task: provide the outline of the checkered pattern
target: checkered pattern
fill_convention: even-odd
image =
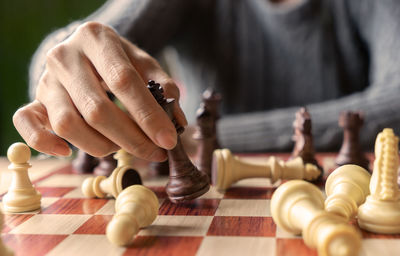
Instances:
[[[70,165],[52,172],[48,172],[34,182],[37,188],[42,194],[42,209],[37,212],[22,214],[5,214],[5,222],[2,233],[2,240],[19,255],[86,255],[252,255],[317,255],[316,251],[306,247],[300,237],[291,235],[275,225],[270,214],[270,199],[278,184],[270,184],[269,179],[251,179],[240,181],[224,193],[220,193],[213,188],[199,199],[175,205],[169,201],[164,190],[167,178],[145,179],[144,184],[150,188],[157,194],[160,204],[159,215],[151,226],[141,230],[131,246],[127,248],[116,247],[109,243],[105,235],[105,230],[114,213],[114,199],[85,199],[80,190],[80,184],[89,175],[78,175],[73,173]],[[400,255],[400,235],[379,235],[362,231],[364,240],[361,255]],[[320,155],[319,159],[326,169],[332,167],[332,155]]]

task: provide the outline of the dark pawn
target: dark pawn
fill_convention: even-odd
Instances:
[[[318,163],[315,157],[315,152],[313,143],[312,128],[312,124],[311,117],[309,113],[305,107],[301,107],[296,113],[296,117],[293,123],[294,133],[292,139],[295,143],[294,148],[291,155],[291,158],[300,157],[302,158],[304,163],[308,163],[316,165],[321,171],[321,175],[316,179],[318,180],[322,178],[323,174],[323,169]]]
[[[81,150],[78,150],[77,157],[72,161],[73,171],[80,174],[86,174],[93,173],[94,168],[99,164],[99,163],[98,159],[92,156]]]
[[[167,150],[170,174],[168,183],[166,187],[166,191],[171,201],[175,203],[196,198],[205,193],[209,190],[209,177],[204,173],[199,171],[192,163],[184,150],[179,136],[183,131],[183,127],[180,126],[173,117],[173,107],[174,99],[165,99],[163,95],[163,90],[161,86],[153,81],[149,81],[148,88],[162,108],[166,111],[174,124],[178,134],[177,143],[175,149]]]
[[[105,176],[107,177],[111,175],[111,174],[117,166],[117,161],[118,160],[114,159],[114,154],[110,154],[110,155],[103,157],[99,159],[99,164],[94,168],[94,172],[93,173],[98,176]]]
[[[359,165],[369,171],[369,162],[361,148],[359,140],[359,132],[363,124],[364,120],[362,113],[358,112],[345,111],[340,114],[339,121],[339,126],[343,128],[344,130],[343,142],[338,156],[337,157],[335,162],[337,166],[341,166],[347,164],[352,164]]]
[[[169,166],[168,159],[167,161],[161,162],[150,162],[149,165],[149,170],[151,175],[154,176],[165,176],[169,175]]]
[[[203,94],[203,101],[201,107],[205,106],[210,113],[213,119],[213,133],[214,133],[216,137],[215,144],[216,142],[215,149],[217,149],[221,148],[217,139],[217,131],[216,126],[217,122],[220,117],[219,111],[219,107],[221,100],[221,94],[216,92],[213,88],[208,88]]]
[[[197,140],[198,144],[196,156],[196,165],[199,170],[207,174],[210,179],[211,177],[211,171],[212,159],[214,150],[218,148],[218,141],[217,143],[215,124],[216,120],[204,103],[197,111],[197,124],[195,133],[193,135],[193,139]]]

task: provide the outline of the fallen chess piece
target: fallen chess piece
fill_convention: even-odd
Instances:
[[[328,177],[325,186],[325,190],[327,197],[325,201],[325,210],[329,212],[337,214],[349,220],[356,216],[358,208],[365,200],[369,193],[369,185],[371,176],[367,170],[357,165],[343,165],[332,172]]]
[[[134,185],[125,189],[117,198],[115,204],[115,210],[116,212],[113,218],[108,225],[106,231],[106,236],[110,242],[118,246],[126,246],[131,243],[141,227],[145,227],[151,225],[158,215],[159,203],[155,194],[149,189],[141,185]]]
[[[293,180],[282,184],[274,193],[271,199],[271,211],[273,219],[276,225],[290,233],[298,235],[302,234],[305,243],[308,247],[317,249],[319,256],[351,256],[358,255],[361,245],[361,236],[357,230],[348,223],[346,219],[338,215],[324,211],[324,195],[315,185],[301,180]]]
[[[142,184],[140,176],[136,170],[131,166],[131,162],[132,156],[125,151],[121,149],[115,155],[115,157],[118,161],[118,165],[109,177],[103,176],[92,177],[85,179],[82,185],[82,191],[85,196],[91,198],[96,197],[100,198],[104,198],[107,194],[111,194],[115,199],[122,191],[122,190],[132,185],[138,184]]]
[[[386,128],[378,134],[375,145],[375,158],[373,171],[369,187],[372,194],[368,196],[365,203],[360,206],[358,210],[358,222],[360,227],[372,232],[388,234],[400,233],[400,191],[397,184],[397,174],[399,166],[398,145],[399,139],[394,133],[392,129]]]
[[[13,251],[9,248],[0,240],[0,256],[12,256],[14,255]],[[3,213],[0,210],[0,230],[2,230],[3,229],[4,219]]]
[[[12,181],[9,189],[7,193],[3,198],[3,204],[5,212],[23,212],[36,210],[41,208],[41,195],[34,187],[29,179],[28,170],[31,166],[28,162],[30,160],[31,154],[30,148],[24,143],[19,142],[11,145],[8,150],[7,155],[8,158],[11,163],[8,167],[9,170],[13,171],[12,177]]]
[[[279,179],[304,179],[310,181],[315,179],[320,176],[321,170],[316,166],[312,164],[304,164],[302,159],[299,157],[286,161],[279,160],[275,157],[271,157],[264,163],[251,163],[232,155],[231,151],[227,149],[219,149],[214,151],[213,155],[212,172],[212,184],[219,190],[225,190],[231,186],[234,183],[240,180],[247,178],[261,177],[270,178],[273,183]]]

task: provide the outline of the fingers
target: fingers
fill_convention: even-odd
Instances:
[[[180,95],[179,90],[175,83],[163,70],[157,61],[144,51],[139,48],[131,43],[127,39],[121,38],[122,45],[130,60],[138,72],[145,81],[153,80],[161,84],[164,90],[164,94],[166,98],[175,98],[174,115],[177,121],[180,125],[184,127],[188,124],[185,116],[179,104]]]
[[[92,23],[80,29],[83,31],[77,36],[76,40],[80,41],[84,40],[94,42],[93,44],[83,44],[82,47],[83,52],[91,61],[98,72],[109,88],[121,102],[132,116],[141,129],[151,140],[159,146],[167,149],[171,149],[176,145],[177,137],[176,131],[172,123],[164,111],[155,100],[147,88],[145,82],[140,74],[132,64],[122,46],[119,36],[112,30],[96,23]]]
[[[71,155],[71,150],[66,142],[62,139],[54,134],[48,129],[50,125],[45,107],[38,101],[35,101],[17,110],[13,117],[13,122],[15,127],[19,133],[29,146],[36,150],[47,154],[59,156],[67,156]]]
[[[54,79],[51,79],[49,74],[45,72],[40,81],[37,90],[37,99],[45,106],[50,124],[53,131],[58,135],[89,154],[97,157],[107,155],[118,150],[119,147],[87,124],[77,111],[68,94],[58,81]]]
[[[112,102],[108,98],[98,79],[95,74],[89,61],[86,57],[74,52],[70,54],[67,47],[59,44],[58,48],[54,48],[48,55],[47,62],[47,67],[50,73],[54,74],[66,90],[73,104],[84,119],[87,124],[105,137],[130,153],[139,157],[149,160],[158,161],[162,161],[166,159],[166,153],[152,142],[143,132],[134,121],[130,118]]]

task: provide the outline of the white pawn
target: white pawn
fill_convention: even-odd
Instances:
[[[365,203],[358,208],[358,222],[360,227],[369,231],[387,234],[400,233],[400,191],[397,184],[397,180],[399,164],[398,147],[399,139],[394,133],[392,129],[386,128],[377,135],[375,146],[375,158],[372,177],[369,186],[371,193],[367,198]]]
[[[349,219],[356,216],[359,205],[361,205],[369,194],[369,184],[371,176],[367,170],[357,165],[349,164],[348,165],[344,165],[334,170],[328,177],[325,186],[325,192],[328,197],[325,201],[325,210],[339,215]]]
[[[274,222],[280,227],[289,232],[297,235],[302,234],[305,244],[312,248],[317,248],[319,256],[349,256],[358,255],[361,244],[361,237],[357,230],[349,224],[346,219],[338,215],[324,211],[324,195],[317,186],[302,180],[293,180],[285,183],[279,187],[274,193],[271,200],[271,211]]]
[[[36,210],[41,207],[41,194],[35,189],[30,180],[28,174],[28,170],[31,166],[28,162],[31,156],[31,152],[29,148],[26,144],[18,142],[11,145],[7,152],[7,157],[11,163],[8,167],[9,170],[13,171],[12,176],[12,181],[8,192],[3,198],[3,202],[4,210],[8,212],[23,212]]]
[[[106,235],[110,242],[119,246],[127,246],[132,242],[135,236],[139,232],[139,228],[148,226],[153,223],[157,216],[159,207],[159,203],[157,198],[153,191],[141,185],[134,185],[125,189],[117,198],[115,205],[116,213],[108,225],[106,231]]]
[[[131,166],[132,156],[122,149],[115,154],[114,158],[118,160],[117,166],[109,177],[104,176],[90,177],[84,180],[81,188],[83,193],[86,197],[93,198],[93,197],[104,198],[108,194],[112,195],[115,198],[126,188],[132,185],[138,184],[142,184],[140,176],[136,170]]]
[[[0,256],[12,256],[15,254],[10,250],[12,249],[9,249],[0,239]],[[0,230],[2,230],[3,226],[3,222],[4,222],[3,218],[3,214],[0,210]]]
[[[272,183],[279,179],[297,179],[314,180],[319,177],[321,172],[317,166],[308,163],[304,164],[302,159],[299,157],[286,161],[279,160],[275,157],[270,157],[265,163],[252,163],[233,155],[229,149],[218,149],[213,152],[212,169],[212,184],[219,190],[224,190],[230,187],[234,183],[242,179],[259,177],[270,178]]]

